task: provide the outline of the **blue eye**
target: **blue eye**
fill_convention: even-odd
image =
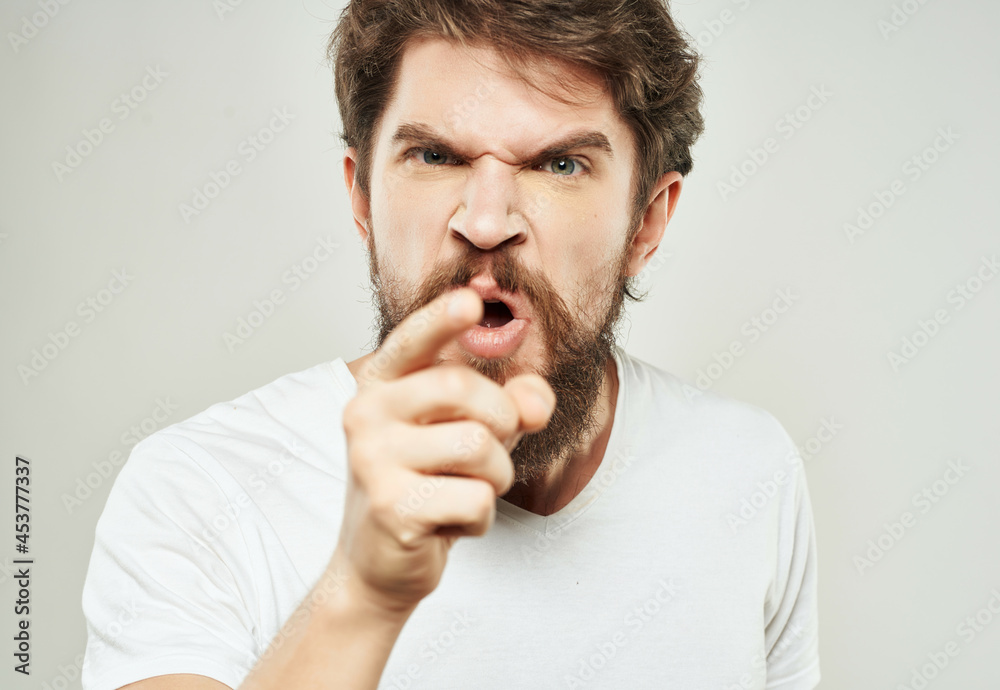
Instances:
[[[445,162],[446,157],[439,153],[430,150],[424,149],[422,153],[423,162],[432,165],[439,165]]]
[[[541,169],[550,171],[558,176],[567,177],[578,177],[589,172],[588,166],[574,157],[564,156],[551,159],[545,163],[538,166],[534,169]],[[413,148],[407,152],[406,156],[419,155],[421,163],[433,167],[440,167],[444,165],[458,165],[461,161],[453,160],[451,155],[425,148]]]
[[[571,156],[562,156],[551,159],[535,168],[551,172],[557,176],[577,179],[589,174],[590,170],[589,166],[577,157]]]
[[[552,161],[553,165],[552,170],[560,175],[571,175],[576,168],[576,164],[574,160],[567,158],[557,158]]]

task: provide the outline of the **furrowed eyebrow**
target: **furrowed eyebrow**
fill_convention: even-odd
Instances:
[[[426,148],[439,153],[452,156],[456,158],[464,159],[465,157],[449,144],[444,141],[431,127],[418,123],[402,123],[393,135],[390,142],[393,147],[399,144],[414,144],[419,147]]]
[[[535,166],[564,155],[572,151],[587,148],[599,150],[609,159],[614,159],[613,149],[607,136],[596,130],[574,133],[554,143],[521,163],[525,165]],[[445,140],[432,128],[421,123],[402,123],[391,138],[391,144],[408,143],[459,159],[467,158]]]

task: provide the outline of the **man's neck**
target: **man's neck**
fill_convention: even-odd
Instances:
[[[517,484],[501,497],[506,501],[532,513],[545,516],[555,513],[571,502],[582,490],[596,473],[602,462],[607,446],[614,420],[619,384],[615,360],[611,357],[607,363],[600,393],[596,403],[596,424],[595,429],[579,451],[563,462],[558,463],[543,476],[526,484]],[[371,353],[346,364],[355,379],[359,377],[361,366],[373,355]]]

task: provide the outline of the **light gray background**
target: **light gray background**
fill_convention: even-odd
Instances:
[[[947,295],[976,274],[982,258],[1000,255],[997,218],[998,4],[984,0],[907,0],[913,16],[886,37],[878,26],[895,12],[891,0],[692,0],[674,3],[675,17],[700,40],[707,127],[660,254],[644,278],[651,298],[629,312],[622,340],[631,353],[694,382],[737,339],[746,352],[711,382],[714,389],[772,410],[804,449],[819,544],[822,688],[894,688],[952,639],[961,651],[928,687],[975,689],[1000,685],[1000,624],[989,625],[970,642],[957,635],[955,627],[987,606],[1000,582],[997,489],[1000,279],[989,281],[960,311]],[[40,3],[18,0],[0,7],[2,94],[0,168],[0,301],[2,308],[0,441],[1,563],[13,559],[13,456],[23,454],[32,461],[32,677],[12,672],[15,588],[5,570],[0,577],[0,686],[18,688],[79,687],[73,662],[86,643],[80,596],[95,526],[114,478],[92,474],[116,451],[128,453],[122,436],[166,400],[177,405],[167,424],[325,359],[359,357],[371,339],[366,262],[349,220],[332,83],[322,50],[341,3],[242,1],[222,16],[211,0],[152,3],[77,0],[64,6],[16,52],[9,36],[40,10]],[[222,336],[276,287],[289,296],[245,343],[231,352]],[[233,158],[243,170],[200,215],[185,223],[178,208]],[[864,235],[850,240],[843,229],[896,178],[907,189]],[[941,308],[949,319],[910,362],[894,370],[886,357]],[[52,166],[107,116],[115,128],[74,171],[58,179]],[[281,277],[327,236],[340,248],[294,293]],[[736,192],[724,198],[716,186],[771,136],[779,148]],[[81,332],[27,384],[18,370],[72,319]],[[237,147],[267,124],[277,107],[295,119],[249,164]],[[795,303],[754,343],[741,327],[771,306],[779,288],[793,291]],[[89,324],[76,306],[106,288],[115,268],[135,277]],[[971,468],[924,514],[912,496],[942,478],[950,460]],[[113,104],[157,66],[167,75],[123,121]],[[902,167],[934,143],[939,127],[959,136],[916,181]],[[789,139],[776,123],[806,104],[814,86],[832,94]],[[874,566],[860,570],[855,561],[881,536],[889,548]],[[907,510],[917,519],[897,542],[884,533]],[[89,477],[96,488],[76,507],[65,503]],[[825,420],[841,429],[821,442],[816,434]]]

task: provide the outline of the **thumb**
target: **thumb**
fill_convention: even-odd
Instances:
[[[516,445],[525,432],[533,432],[541,430],[548,424],[556,404],[556,395],[546,380],[538,374],[529,373],[513,377],[505,383],[503,387],[514,399],[518,407],[520,418],[518,426],[518,432],[512,439],[512,448]]]

